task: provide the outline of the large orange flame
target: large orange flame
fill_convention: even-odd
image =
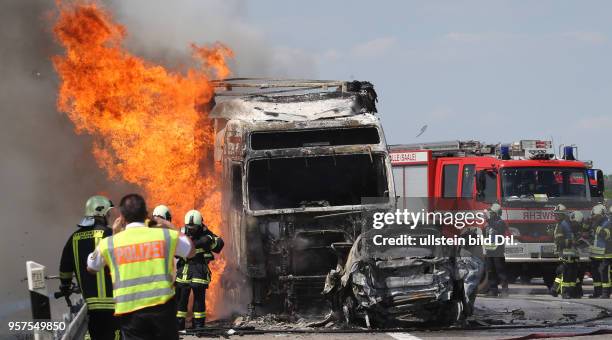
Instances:
[[[65,112],[74,124],[77,132],[90,134],[94,138],[93,153],[99,165],[106,170],[111,179],[121,179],[139,186],[144,192],[151,206],[162,203],[168,205],[177,219],[189,210],[195,208],[201,211],[212,230],[218,234],[221,223],[220,196],[218,189],[218,171],[210,162],[214,140],[211,123],[207,118],[207,110],[215,92],[209,81],[211,76],[226,77],[230,72],[225,59],[233,57],[233,51],[219,43],[210,47],[192,46],[194,56],[200,61],[201,69],[191,69],[185,74],[170,71],[131,54],[121,47],[127,32],[124,27],[114,22],[110,14],[95,2],[74,1],[69,3],[58,2],[59,13],[54,28],[55,36],[65,49],[65,55],[53,57],[53,62],[61,80],[57,104],[60,111]],[[218,274],[208,291],[208,305],[213,313],[218,300],[220,278]],[[221,273],[224,267],[223,258],[212,263],[213,275]]]

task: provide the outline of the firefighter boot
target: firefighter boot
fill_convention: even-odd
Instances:
[[[611,288],[609,287],[604,287],[603,286],[602,291],[600,298],[607,299],[611,298],[610,297],[610,293]]]
[[[574,298],[580,299],[582,298],[584,293],[583,292],[582,284],[578,282],[576,285],[576,288]]]
[[[176,318],[177,322],[178,330],[181,331],[181,330],[185,330],[185,318],[179,317]]]
[[[205,318],[194,318],[193,325],[195,329],[197,329],[204,328],[205,324]]]
[[[565,299],[570,299],[574,298],[575,294],[575,287],[563,287],[562,290],[562,298]]]
[[[593,299],[601,297],[602,292],[602,288],[601,285],[597,285],[599,286],[594,286],[593,293],[593,294],[588,297]]]

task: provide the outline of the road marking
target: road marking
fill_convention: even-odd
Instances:
[[[421,338],[414,336],[408,333],[387,333],[385,334],[397,340],[422,340]]]

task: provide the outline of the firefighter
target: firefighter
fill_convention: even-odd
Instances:
[[[591,298],[609,298],[611,286],[609,270],[610,262],[612,258],[612,248],[611,225],[610,219],[606,214],[606,209],[604,205],[598,204],[592,208],[591,215],[591,229],[593,233],[593,242],[590,249],[591,269],[593,280],[594,292]]]
[[[505,261],[505,244],[495,244],[496,236],[501,235],[506,236],[508,233],[508,227],[501,217],[501,206],[497,203],[493,203],[490,208],[485,211],[485,215],[487,220],[487,224],[485,228],[485,236],[491,239],[492,243],[485,245],[486,257],[486,265],[489,284],[489,289],[487,296],[495,297],[499,295],[498,284],[502,286],[501,296],[504,297],[508,296],[508,282]]]
[[[570,213],[569,217],[570,223],[572,227],[572,232],[576,241],[574,243],[576,251],[576,261],[578,261],[580,253],[579,252],[579,248],[584,248],[585,243],[581,236],[584,226],[584,216],[581,211],[576,210]],[[582,298],[583,294],[583,282],[585,271],[577,262],[577,273],[575,295],[576,298]]]
[[[121,215],[113,224],[125,230],[101,240],[96,249],[87,259],[88,271],[99,272],[106,266],[110,268],[115,305],[115,315],[118,317],[123,339],[179,340],[178,330],[174,321],[176,309],[173,284],[173,259],[175,255],[190,257],[194,255],[194,248],[189,238],[173,230],[170,223],[158,218],[153,218],[162,228],[148,228],[145,224],[147,213],[145,200],[139,194],[130,194],[123,197],[120,204]]]
[[[190,292],[193,291],[194,300],[193,307],[193,317],[192,328],[201,328],[205,326],[206,313],[205,294],[211,279],[210,271],[207,264],[214,259],[213,253],[219,253],[223,247],[224,244],[222,239],[209,230],[203,222],[202,215],[196,210],[191,210],[185,216],[185,233],[190,237],[194,244],[195,248],[195,256],[189,259],[181,258],[177,263],[177,270],[176,285],[179,299],[176,317],[179,330],[185,329],[185,319],[187,315],[188,304]]]
[[[112,231],[108,224],[108,217],[113,206],[112,202],[104,196],[92,196],[86,201],[84,217],[77,225],[77,229],[69,238],[62,252],[60,263],[60,291],[68,297],[71,293],[73,273],[76,273],[77,281],[88,309],[88,331],[92,340],[120,339],[118,322],[113,315],[114,311],[114,304],[112,292],[112,283],[108,271],[103,271],[91,276],[86,269],[87,257],[104,237],[112,235]]]
[[[563,276],[557,278],[556,282],[563,298],[566,299],[575,298],[577,295],[576,287],[577,273],[577,258],[574,239],[574,234],[567,209],[563,204],[558,204],[553,210],[557,223],[554,230],[554,240],[561,264],[558,268],[558,272]]]

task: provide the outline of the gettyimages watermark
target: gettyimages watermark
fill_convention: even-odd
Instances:
[[[437,199],[425,197],[426,198],[398,198],[397,209],[389,211],[381,211],[373,212],[370,217],[370,224],[371,230],[368,234],[370,245],[382,247],[458,247],[481,246],[487,249],[494,249],[500,246],[517,245],[514,235],[486,235],[485,230],[488,215],[481,205],[475,204],[473,200],[461,199]]]
[[[387,225],[404,225],[413,229],[420,225],[429,225],[433,224],[444,225],[453,225],[456,229],[461,229],[468,225],[483,224],[486,222],[485,211],[475,212],[465,212],[459,211],[455,212],[449,211],[444,212],[426,211],[424,208],[419,211],[412,211],[408,209],[398,209],[394,212],[377,212],[373,214],[373,222],[372,227],[375,229],[380,229]]]

